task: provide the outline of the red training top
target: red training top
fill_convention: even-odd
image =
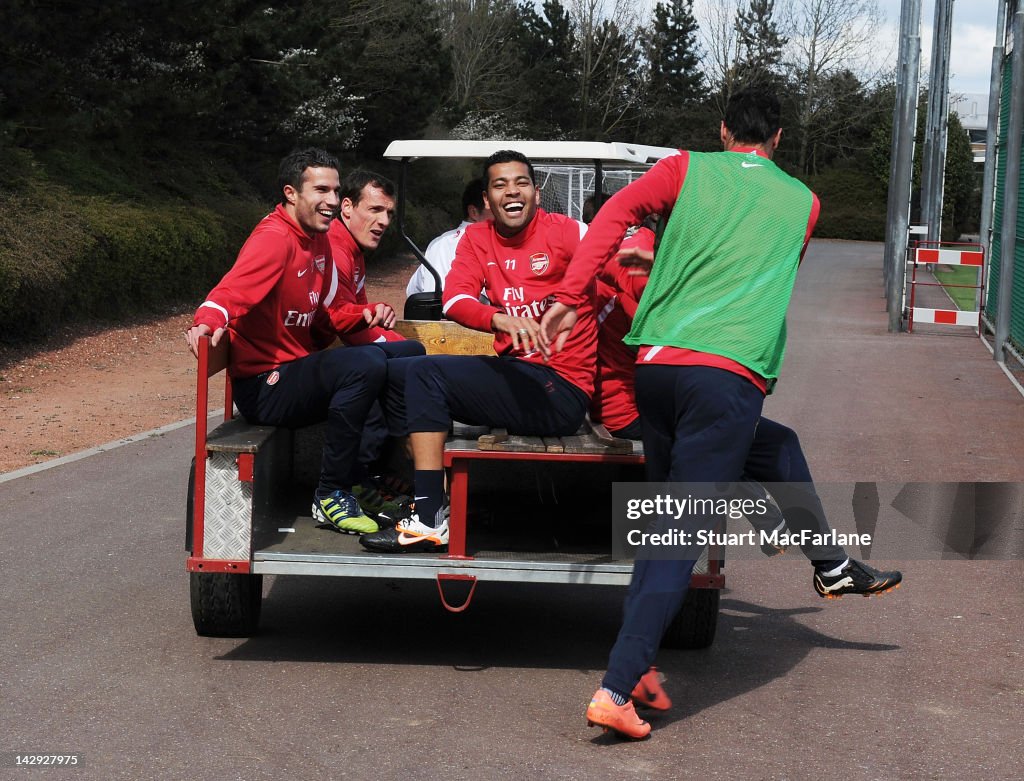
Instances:
[[[613,255],[605,264],[598,277],[595,307],[598,324],[597,376],[591,410],[592,419],[602,422],[611,431],[623,430],[639,417],[635,399],[635,371],[636,351],[621,340],[629,330],[641,295],[648,279],[646,274],[631,273],[632,269],[621,265]],[[654,232],[641,226],[623,240],[620,248],[639,247],[653,252],[656,237]]]
[[[490,331],[492,318],[496,312],[539,320],[552,302],[554,292],[562,284],[566,269],[580,241],[580,223],[564,216],[539,209],[530,223],[514,237],[506,238],[499,235],[492,220],[470,224],[458,245],[454,262],[445,283],[443,312],[450,319],[479,331]],[[579,319],[562,352],[552,356],[548,364],[561,376],[584,391],[588,396],[592,395],[596,365],[596,327],[592,305],[593,283],[591,278],[578,308]],[[513,354],[511,336],[501,332],[495,335],[494,348],[498,355]],[[545,363],[540,352],[526,354],[521,351],[516,356],[533,363]],[[492,305],[482,304],[478,299],[482,287]]]
[[[333,318],[325,308],[331,299],[324,295],[326,284],[337,278],[326,234],[308,235],[279,205],[258,224],[241,249],[235,263],[196,311],[192,325],[205,324],[213,331],[227,326],[232,346],[228,370],[231,377],[244,378],[265,372],[321,349],[332,341],[340,323],[346,330],[364,324],[361,308],[339,306]]]
[[[366,271],[365,258],[362,249],[342,222],[339,217],[331,222],[328,234],[335,265],[338,273],[338,285],[333,305],[354,304],[373,310],[377,305],[369,303],[365,288]],[[375,327],[342,333],[341,338],[347,345],[365,345],[375,342],[398,341],[405,339],[395,331],[375,326]]]
[[[659,214],[666,220],[674,206],[685,180],[689,159],[689,153],[681,149],[679,154],[660,160],[642,177],[614,195],[603,206],[588,231],[586,241],[581,246],[555,297],[557,301],[574,307],[584,297],[589,281],[617,249],[619,239],[631,225],[638,224],[650,214]],[[739,363],[723,356],[683,348],[659,346],[641,346],[637,358],[638,363],[706,366],[728,370],[749,379],[763,392],[768,391],[765,379]],[[815,225],[820,209],[818,198],[814,196],[805,237],[805,249]],[[734,147],[728,151],[740,153],[763,153],[750,147]]]

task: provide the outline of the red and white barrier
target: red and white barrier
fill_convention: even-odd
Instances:
[[[979,249],[964,250],[958,249],[932,248],[916,248],[915,253],[915,259],[916,263],[951,265],[982,266],[984,261],[984,253]]]
[[[914,324],[939,324],[978,327],[979,323],[979,312],[974,311],[950,310],[913,307],[913,317]]]
[[[975,268],[978,272],[977,285],[953,285],[953,287],[964,287],[978,290],[979,300],[982,300],[985,282],[984,255],[983,249],[977,245],[962,245],[950,247],[914,247],[910,261],[913,267],[913,272],[910,282],[910,291],[908,331],[912,332],[915,323],[961,326],[980,328],[980,312],[954,309],[938,309],[915,306],[915,293],[917,285],[930,286],[943,286],[939,283],[923,282],[917,279],[917,267],[922,264],[931,265],[966,266]]]

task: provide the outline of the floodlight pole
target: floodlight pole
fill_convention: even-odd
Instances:
[[[903,291],[906,269],[906,252],[909,224],[910,197],[913,168],[913,154],[919,81],[921,0],[903,0],[900,24],[901,29],[895,119],[894,124],[888,197],[889,213],[885,259],[887,270],[887,306],[889,317],[888,331],[893,332],[901,331]]]
[[[925,130],[922,161],[921,206],[922,220],[928,227],[927,237],[929,241],[941,241],[942,214],[948,121],[949,65],[951,45],[953,0],[936,0],[935,9],[929,84],[928,107]]]
[[[1018,193],[1022,144],[1021,132],[1024,127],[1024,100],[1021,95],[1021,86],[1024,82],[1024,11],[1018,10],[1014,15],[1012,30],[1013,51],[1011,57],[1011,83],[1010,108],[1005,151],[1007,163],[1005,168],[1003,218],[1001,230],[1001,244],[999,285],[993,344],[993,358],[1000,363],[1005,363],[1005,346],[1009,337],[1017,237]]]

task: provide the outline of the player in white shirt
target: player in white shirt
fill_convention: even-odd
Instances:
[[[492,215],[484,202],[482,183],[477,178],[467,183],[462,196],[462,206],[464,218],[459,226],[440,235],[431,241],[425,252],[426,259],[441,277],[442,284],[451,268],[458,243],[468,226],[478,221],[491,219]],[[421,264],[413,274],[407,286],[407,297],[416,293],[434,291],[434,280],[428,269]]]

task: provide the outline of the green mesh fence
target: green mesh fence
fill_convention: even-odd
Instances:
[[[986,307],[989,320],[997,318],[1000,283],[1002,278],[1002,228],[1007,215],[1004,210],[1007,163],[1005,153],[1007,143],[1006,132],[1009,122],[1010,104],[1013,93],[1009,57],[1004,67],[1000,104],[1000,129],[997,142],[996,192],[994,202],[992,247]],[[1024,176],[1021,176],[1018,188],[1018,205],[1015,223],[1016,246],[1014,255],[1013,280],[1010,320],[1010,340],[1019,350],[1024,343]],[[1019,166],[1023,161],[1015,161]]]

